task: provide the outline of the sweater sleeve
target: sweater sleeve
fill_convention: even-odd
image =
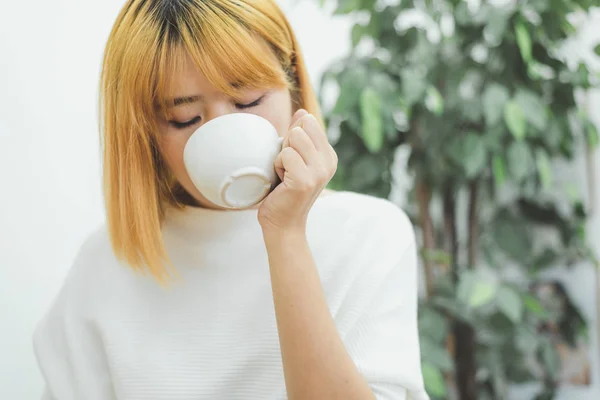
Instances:
[[[33,345],[39,368],[45,381],[45,388],[41,398],[45,400],[116,400],[99,334],[89,316],[90,302],[85,293],[89,291],[86,280],[78,270],[85,257],[80,254],[50,309],[37,326],[33,336]]]
[[[367,226],[360,226],[360,235],[365,238],[365,245],[360,248],[354,256],[355,262],[362,264],[357,267],[361,271],[350,290],[357,316],[344,339],[345,343],[359,370],[366,379],[378,400],[429,400],[424,388],[421,368],[417,316],[417,256],[414,232],[409,219],[402,211],[389,202],[384,208],[386,212],[376,218],[370,219]]]

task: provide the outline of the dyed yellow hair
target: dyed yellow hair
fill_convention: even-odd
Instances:
[[[274,0],[128,0],[119,14],[108,39],[104,55],[100,87],[101,125],[103,148],[103,180],[108,229],[114,253],[138,272],[148,272],[160,282],[167,283],[172,271],[162,238],[161,227],[168,207],[181,207],[181,188],[171,175],[161,157],[158,145],[157,115],[166,110],[171,80],[186,54],[193,59],[201,73],[217,88],[235,99],[243,88],[289,87],[296,108],[303,108],[320,118],[319,109],[296,38],[286,18]]]

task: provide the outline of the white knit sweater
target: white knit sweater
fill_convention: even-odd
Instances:
[[[138,275],[115,259],[105,229],[97,231],[84,243],[59,294],[34,333],[34,348],[46,385],[43,399],[62,400],[235,400],[277,400],[286,398],[285,387],[270,280],[268,261],[256,210],[220,211],[189,208],[168,213],[163,231],[167,250],[181,278],[169,289],[163,289],[149,277]],[[343,192],[328,195],[318,199],[309,216],[307,235],[332,315],[347,349],[379,400],[428,399],[423,388],[417,327],[417,307],[416,246],[412,227],[405,214],[392,204],[372,197]]]

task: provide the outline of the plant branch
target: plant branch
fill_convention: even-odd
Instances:
[[[477,260],[478,238],[478,234],[477,230],[478,224],[478,199],[479,183],[476,179],[469,184],[469,194],[468,217],[468,257],[467,264],[468,268],[475,268]]]
[[[458,246],[456,225],[455,206],[453,188],[450,184],[445,187],[443,195],[444,228],[446,240],[445,246],[447,251],[450,256],[450,272],[454,283],[458,283]]]
[[[433,270],[434,266],[429,255],[436,247],[435,243],[434,230],[429,208],[431,199],[431,192],[428,186],[422,180],[418,178],[416,184],[416,193],[419,212],[420,226],[422,227],[423,235],[423,246],[424,254],[423,261],[425,273],[427,295],[428,299],[433,293]]]
[[[476,367],[476,346],[474,329],[467,323],[455,319],[453,324],[454,348],[454,355],[457,387],[460,400],[477,400]],[[451,272],[455,286],[458,282],[459,276],[458,249],[457,231],[456,220],[456,203],[455,198],[456,190],[452,184],[447,184],[444,189],[443,198],[444,222],[445,230],[447,241],[446,245],[451,256]],[[470,248],[468,253],[471,254]]]

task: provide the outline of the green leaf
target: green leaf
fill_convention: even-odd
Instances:
[[[359,24],[355,24],[352,29],[351,32],[351,37],[352,47],[356,47],[362,38],[363,35],[365,31],[365,27],[364,26]]]
[[[508,166],[512,177],[517,181],[521,181],[528,176],[529,173],[535,168],[535,164],[533,160],[533,156],[528,145],[524,142],[514,142],[510,144],[507,153]]]
[[[523,299],[525,307],[528,311],[532,313],[538,317],[543,318],[547,317],[547,313],[546,311],[540,302],[534,297],[530,295],[526,295]]]
[[[384,137],[382,115],[382,109],[381,100],[377,92],[371,88],[367,88],[362,92],[360,100],[360,106],[362,122],[362,136],[364,144],[371,153],[377,153],[382,149],[383,145]]]
[[[545,268],[554,265],[558,262],[560,256],[559,252],[560,250],[553,248],[547,248],[542,251],[538,252],[534,260],[531,264],[531,268],[537,270]]]
[[[345,178],[343,168],[343,164],[339,164],[337,170],[335,174],[332,178],[327,185],[327,188],[331,190],[338,191],[343,191],[345,188]]]
[[[467,3],[463,1],[460,1],[455,8],[454,15],[456,22],[459,26],[462,25],[466,26],[472,24],[473,19],[471,13],[469,12],[469,8]]]
[[[475,274],[470,271],[465,271],[460,275],[459,282],[456,293],[456,297],[459,303],[465,304],[469,304],[469,298],[474,286],[476,281]]]
[[[558,353],[552,342],[548,341],[542,348],[542,358],[544,363],[547,368],[553,379],[557,377],[561,364],[560,358]]]
[[[576,70],[568,69],[562,69],[559,74],[560,80],[571,85],[576,86],[580,86],[587,89],[590,85],[590,73],[586,65],[580,62]]]
[[[549,157],[546,151],[542,149],[538,149],[536,152],[536,163],[539,176],[541,183],[543,188],[549,188],[552,184],[552,175],[551,162]]]
[[[496,294],[497,290],[497,285],[493,282],[482,280],[477,280],[474,284],[471,292],[469,298],[469,305],[474,308],[480,307],[485,305],[491,302],[494,298]]]
[[[457,164],[461,165],[467,177],[472,178],[478,175],[483,170],[487,163],[487,151],[485,147],[485,143],[481,135],[474,132],[471,132],[453,141],[450,149],[450,153]]]
[[[441,264],[448,265],[451,261],[451,257],[449,253],[443,250],[435,249],[422,249],[420,253],[422,257],[426,260]]]
[[[446,385],[442,374],[439,369],[427,362],[422,363],[422,371],[426,392],[432,396],[444,398],[446,395]]]
[[[503,157],[499,155],[494,155],[492,165],[494,177],[497,185],[502,185],[505,179],[505,166],[504,162]]]
[[[548,120],[548,107],[541,101],[540,97],[533,92],[523,89],[519,89],[515,96],[514,101],[520,108],[526,119],[531,125],[540,130],[544,130],[546,128]]]
[[[532,49],[532,45],[531,38],[524,23],[520,21],[517,24],[515,28],[515,32],[517,43],[524,61],[527,62],[531,61]]]
[[[448,372],[452,370],[453,363],[443,343],[439,344],[434,343],[433,341],[426,337],[420,337],[421,356],[423,361],[430,363],[442,371]],[[420,327],[421,331],[423,329]]]
[[[416,71],[412,69],[408,68],[402,70],[401,74],[402,90],[403,97],[405,101],[409,104],[413,104],[418,101],[422,98],[425,92],[428,87],[427,81]]]
[[[355,24],[352,28],[352,35],[351,33],[352,41],[352,46],[355,48],[363,37],[364,36],[369,34],[372,28],[368,25]]]
[[[538,346],[539,340],[535,333],[533,332],[525,326],[522,325],[517,328],[516,334],[515,343],[520,350],[525,353],[531,352],[535,351],[536,347]]]
[[[379,38],[381,35],[382,26],[386,26],[388,22],[389,16],[386,10],[379,12],[371,10],[371,15],[370,20],[366,28],[366,33],[374,38]]]
[[[492,83],[486,87],[483,97],[483,105],[484,113],[487,125],[490,126],[494,125],[501,121],[502,116],[505,105],[509,100],[510,96],[508,89],[504,86],[496,83]]]
[[[505,148],[505,140],[507,136],[508,132],[504,124],[499,125],[495,125],[494,127],[488,127],[482,135],[483,141],[484,139],[486,149],[490,152],[497,154],[502,153]]]
[[[444,108],[444,102],[442,97],[439,91],[434,86],[430,86],[427,90],[426,94],[425,103],[427,109],[436,115],[442,115]]]
[[[522,318],[523,310],[523,303],[519,295],[516,291],[511,288],[506,286],[502,286],[498,291],[497,298],[497,303],[498,307],[512,322],[516,324],[520,322]]]
[[[419,324],[420,332],[429,337],[437,343],[442,343],[446,337],[447,331],[447,322],[445,317],[431,308],[420,308],[419,317]]]
[[[530,255],[532,246],[532,241],[529,233],[527,221],[515,217],[505,212],[500,212],[494,219],[492,227],[492,238],[499,249],[515,260],[517,260],[521,263],[525,263]]]
[[[331,113],[351,120],[354,118],[358,121],[358,105],[361,94],[366,85],[368,78],[368,72],[364,65],[358,64],[346,66],[344,70],[339,75],[337,79],[340,87],[340,92],[335,107]]]
[[[487,162],[487,155],[483,140],[479,135],[471,133],[467,135],[464,141],[466,154],[463,165],[468,178],[473,178],[484,168]]]
[[[545,132],[543,136],[544,141],[549,147],[551,151],[555,151],[559,148],[563,134],[563,129],[560,120],[556,118],[549,120],[549,125]]]
[[[532,60],[527,67],[527,71],[530,78],[534,80],[546,80],[555,78],[557,72],[553,68],[545,64]]]
[[[366,153],[356,161],[353,161],[349,166],[349,181],[351,181],[351,189],[360,191],[380,181],[385,167],[383,157],[371,155],[370,153]]]
[[[600,56],[600,44],[599,44],[595,46],[594,51],[596,55]]]
[[[586,88],[589,86],[590,77],[590,73],[588,68],[584,63],[580,63],[576,72],[577,76],[576,80],[578,84]]]
[[[341,15],[348,14],[354,11],[356,11],[360,9],[362,5],[362,0],[338,0],[338,6],[334,12],[334,15]]]
[[[507,102],[504,108],[504,119],[507,126],[512,135],[518,140],[522,140],[526,136],[527,130],[527,125],[525,117],[519,105],[516,101],[512,100]]]
[[[499,10],[495,10],[490,15],[489,21],[483,31],[483,38],[489,45],[493,46],[497,46],[501,43],[505,33],[507,27],[508,21],[510,15],[506,12],[502,12]]]
[[[589,148],[594,149],[598,146],[599,142],[599,135],[598,130],[594,124],[593,122],[588,120],[587,122],[586,120],[586,141],[589,147]]]

